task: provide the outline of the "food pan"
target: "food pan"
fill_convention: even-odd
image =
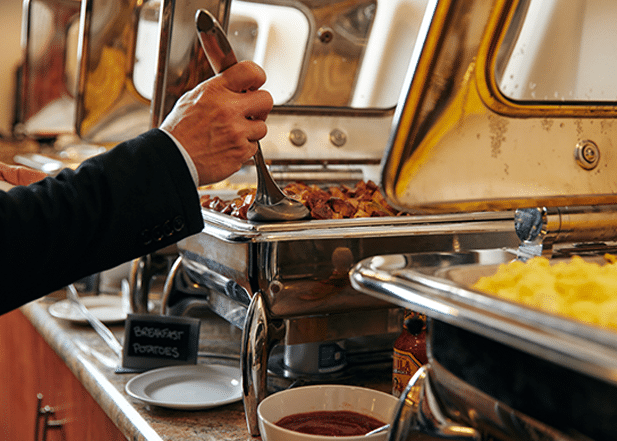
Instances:
[[[352,285],[361,291],[402,306],[411,308],[445,322],[476,333],[546,360],[613,384],[617,385],[617,334],[609,330],[586,324],[576,320],[554,315],[474,290],[471,286],[479,277],[493,273],[498,265],[516,258],[516,253],[503,249],[488,249],[451,253],[426,253],[377,256],[362,261],[353,269],[351,275]],[[589,257],[600,262],[603,257]]]
[[[354,263],[378,253],[399,253],[405,251],[450,251],[475,247],[513,246],[518,242],[512,226],[513,214],[509,212],[451,215],[314,220],[274,223],[257,223],[239,219],[211,210],[203,209],[204,225],[203,232],[179,242],[178,247],[184,266],[190,269],[195,282],[227,294],[246,306],[257,291],[265,293],[268,305],[273,315],[283,317],[373,308],[377,305],[386,306],[387,302],[359,293],[350,286],[348,271]]]

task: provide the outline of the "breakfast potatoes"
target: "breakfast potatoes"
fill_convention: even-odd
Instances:
[[[495,274],[481,278],[473,285],[475,289],[551,313],[559,314],[585,322],[617,330],[617,265],[615,256],[608,254],[604,256],[606,263],[602,264],[587,261],[579,256],[574,256],[570,260],[552,264],[546,257],[533,257],[526,262],[516,261],[500,265]]]

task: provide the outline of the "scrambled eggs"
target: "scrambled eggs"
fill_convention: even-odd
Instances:
[[[473,286],[475,289],[546,311],[571,317],[581,321],[617,330],[617,257],[606,254],[604,259],[609,263],[601,265],[587,261],[576,255],[568,262],[561,262],[551,265],[548,259],[543,257],[536,257],[525,262],[515,261],[500,265],[495,275],[480,278]]]

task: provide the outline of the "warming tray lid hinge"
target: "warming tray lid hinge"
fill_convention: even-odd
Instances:
[[[604,252],[617,252],[617,205],[597,205],[595,206],[579,206],[518,209],[515,213],[515,231],[520,240],[519,255],[526,257],[537,255],[552,257],[559,255],[582,254]]]

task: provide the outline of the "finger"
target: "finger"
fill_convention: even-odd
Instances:
[[[262,139],[266,136],[267,132],[267,126],[264,121],[258,120],[250,120],[248,129],[247,130],[247,138],[249,142],[255,142]]]
[[[249,147],[247,150],[247,155],[243,162],[245,163],[248,161],[256,154],[258,146],[258,141],[254,140],[255,141],[249,141]]]
[[[20,166],[9,165],[0,163],[0,180],[3,180],[13,185],[28,185],[38,181],[48,176],[44,172]]]
[[[248,119],[265,121],[268,115],[271,111],[273,107],[273,100],[271,95],[269,92],[262,90],[252,92],[248,92],[245,96],[241,97],[244,108],[244,116]]]

